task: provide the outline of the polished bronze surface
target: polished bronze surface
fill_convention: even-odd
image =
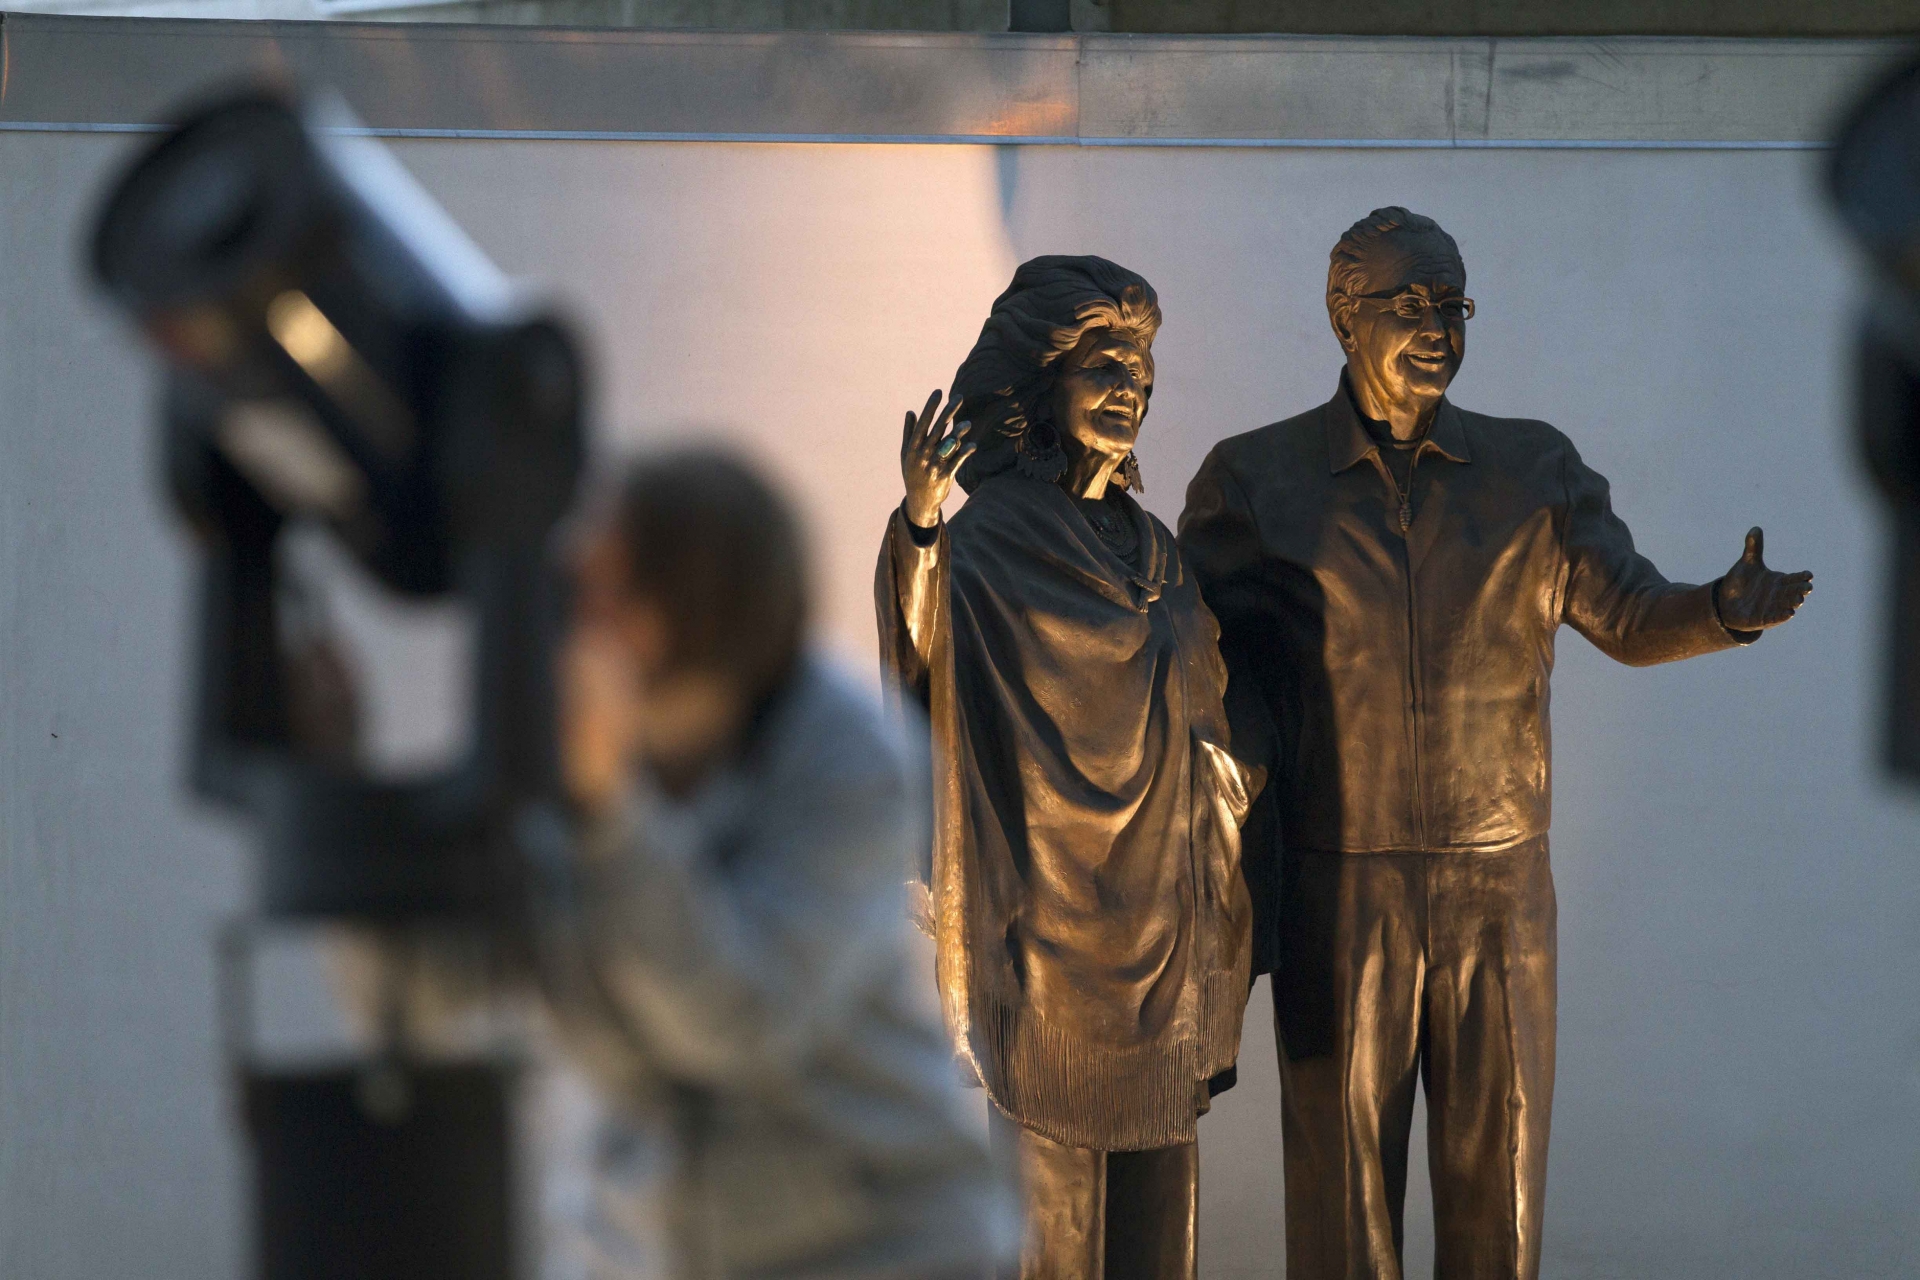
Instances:
[[[994,1112],[990,1121],[990,1137],[997,1159],[1018,1169],[1027,1204],[1026,1228],[1017,1265],[1002,1268],[1000,1280],[1194,1280],[1197,1270],[1198,1150],[1194,1141],[1143,1151],[1105,1151],[1059,1144]]]
[[[1326,301],[1347,366],[1328,404],[1217,445],[1190,486],[1180,546],[1221,626],[1236,753],[1271,768],[1275,778],[1246,824],[1246,871],[1257,911],[1256,968],[1274,969],[1286,1124],[1289,1276],[1296,1280],[1398,1279],[1398,1236],[1414,1065],[1428,1084],[1440,1278],[1537,1275],[1552,1064],[1554,941],[1545,840],[1550,809],[1549,685],[1557,628],[1567,623],[1616,660],[1643,666],[1745,644],[1791,617],[1810,589],[1812,575],[1767,569],[1757,528],[1726,575],[1702,587],[1670,582],[1640,553],[1610,505],[1608,484],[1550,424],[1465,412],[1444,397],[1466,351],[1466,272],[1452,239],[1429,220],[1393,207],[1355,223],[1332,253]]]
[[[1282,1082],[1290,1276],[1397,1276],[1416,1074],[1427,1097],[1429,1174],[1435,1202],[1436,1274],[1449,1280],[1530,1275],[1538,1268],[1555,1046],[1555,902],[1546,843],[1543,838],[1497,853],[1290,854],[1280,904],[1281,964],[1273,979]]]
[[[1105,1153],[1190,1144],[1212,1080],[1234,1064],[1248,983],[1250,907],[1239,871],[1238,822],[1248,803],[1249,776],[1228,752],[1217,629],[1167,530],[1123,490],[1139,485],[1131,449],[1147,408],[1158,307],[1144,279],[1099,258],[1039,258],[1021,267],[954,382],[964,422],[936,396],[906,423],[902,462],[907,497],[890,521],[876,582],[883,660],[892,685],[910,691],[932,719],[936,832],[928,880],[941,995],[956,1048],[1006,1117],[1058,1146]],[[1028,1186],[1030,1220],[1050,1241],[1043,1255],[1070,1248],[1078,1220],[1044,1180]],[[938,514],[956,477],[971,497],[949,525]]]
[[[1728,630],[1716,616],[1713,587],[1670,583],[1635,548],[1627,527],[1612,513],[1606,479],[1584,465],[1570,441],[1545,423],[1486,417],[1440,401],[1410,461],[1408,529],[1399,526],[1400,488],[1344,382],[1325,406],[1218,446],[1195,479],[1182,523],[1182,545],[1221,624],[1228,662],[1262,695],[1236,729],[1235,745],[1246,752],[1265,740],[1277,769],[1272,789],[1287,846],[1355,852],[1500,849],[1546,832],[1549,813],[1549,683],[1555,632],[1564,621],[1618,660],[1642,666],[1726,648],[1755,639],[1752,629]]]

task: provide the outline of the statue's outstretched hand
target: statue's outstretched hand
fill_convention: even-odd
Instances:
[[[1811,591],[1812,575],[1809,571],[1782,573],[1767,567],[1763,561],[1763,530],[1755,526],[1747,533],[1743,555],[1716,585],[1715,603],[1721,623],[1733,631],[1757,631],[1779,626],[1792,617]]]
[[[941,511],[961,464],[975,451],[972,424],[964,421],[948,426],[961,401],[954,399],[941,408],[942,392],[934,390],[920,414],[906,413],[900,464],[906,491],[904,511],[910,522],[923,529],[938,525]]]

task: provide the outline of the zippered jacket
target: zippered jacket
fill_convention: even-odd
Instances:
[[[1608,481],[1586,465],[1567,436],[1544,422],[1477,415],[1443,400],[1413,459],[1404,533],[1399,490],[1351,397],[1344,375],[1326,405],[1217,444],[1190,485],[1178,535],[1183,556],[1221,627],[1236,755],[1269,767],[1271,781],[1248,828],[1245,861],[1256,898],[1273,887],[1278,847],[1345,852],[1499,850],[1547,833],[1550,814],[1549,682],[1558,628],[1567,623],[1611,657],[1636,666],[1665,662],[1749,642],[1759,634],[1730,632],[1719,623],[1712,586],[1671,583],[1641,554],[1610,504]]]

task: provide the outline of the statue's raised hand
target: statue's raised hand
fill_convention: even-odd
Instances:
[[[1812,575],[1809,571],[1782,573],[1767,567],[1763,561],[1763,530],[1755,526],[1747,533],[1743,555],[1716,585],[1715,602],[1721,623],[1733,631],[1758,631],[1778,626],[1791,618],[1811,591]]]
[[[949,424],[961,401],[954,399],[941,408],[942,392],[935,390],[920,414],[906,413],[900,464],[906,491],[904,511],[909,521],[920,528],[932,528],[939,523],[941,509],[952,487],[957,472],[976,447],[972,437],[972,424],[965,421]]]

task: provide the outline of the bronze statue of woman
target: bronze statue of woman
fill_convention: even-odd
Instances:
[[[1019,1271],[1022,1280],[1190,1280],[1195,1275],[1196,1117],[1231,1079],[1248,991],[1250,906],[1239,868],[1239,829],[1252,779],[1229,752],[1216,624],[1184,568],[1173,535],[1126,492],[1141,486],[1133,451],[1155,375],[1150,345],[1162,320],[1154,291],[1141,276],[1096,256],[1043,256],[1023,264],[997,301],[943,408],[939,391],[906,419],[901,461],[907,497],[891,519],[877,569],[876,600],[886,674],[919,701],[932,722],[935,823],[925,924],[936,940],[939,988],[955,1050],[992,1099],[994,1142],[1016,1148],[1028,1220]],[[956,477],[970,497],[950,524],[940,511]]]

